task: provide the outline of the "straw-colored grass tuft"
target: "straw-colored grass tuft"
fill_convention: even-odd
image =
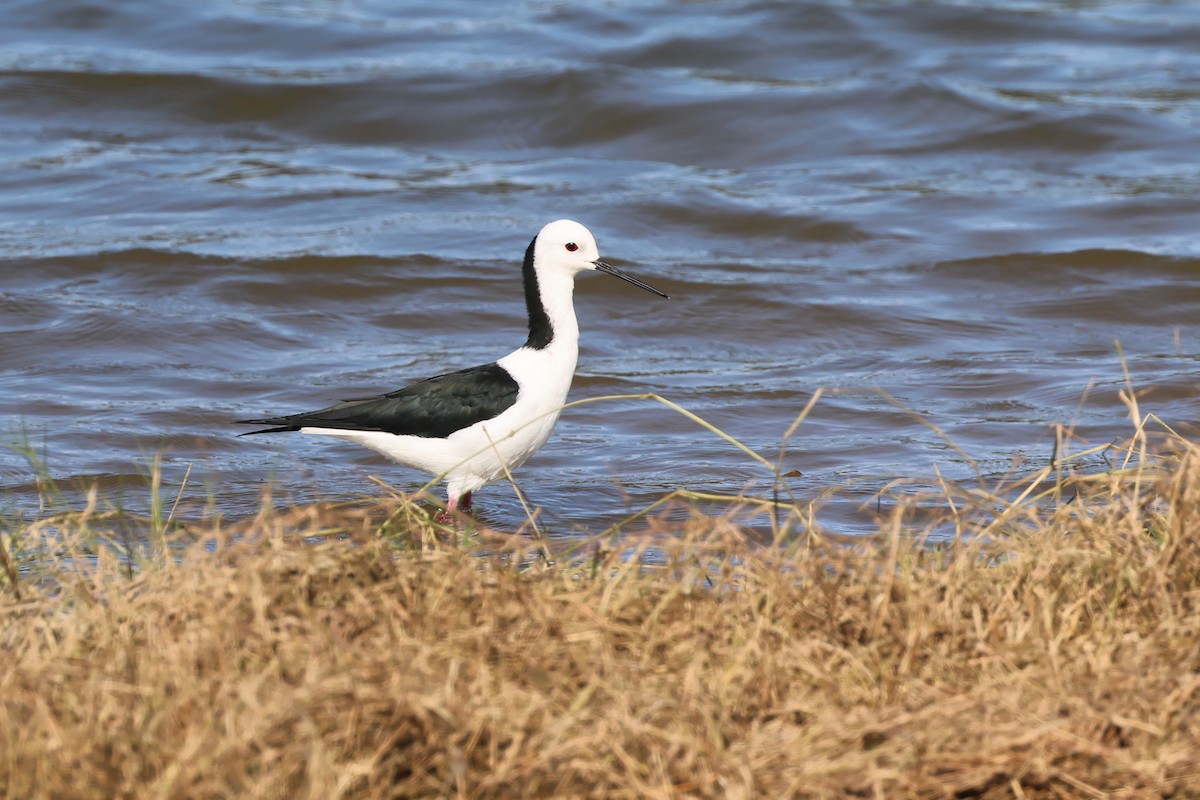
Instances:
[[[899,512],[875,539],[847,546],[808,535],[774,547],[751,544],[733,521],[699,517],[669,529],[661,522],[542,565],[526,539],[480,537],[476,548],[415,549],[378,535],[378,520],[363,512],[321,508],[267,513],[234,532],[210,529],[181,557],[130,570],[104,548],[90,565],[37,580],[5,572],[0,639],[0,797],[70,798],[725,797],[1187,797],[1200,795],[1200,451],[1180,444],[1174,454],[1081,482],[1075,502],[1026,497],[989,518],[953,501],[961,538],[936,548],[901,528]],[[46,536],[35,527],[8,535],[8,552],[22,536]]]

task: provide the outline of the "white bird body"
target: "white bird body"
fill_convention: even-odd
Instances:
[[[577,362],[579,331],[573,305],[574,278],[578,273],[597,268],[665,297],[662,293],[600,260],[595,240],[583,225],[569,220],[559,220],[545,225],[528,247],[523,270],[530,331],[527,343],[496,362],[441,375],[385,395],[344,402],[315,412],[243,421],[247,423],[280,426],[254,433],[293,431],[339,438],[369,447],[401,464],[444,478],[447,484],[449,510],[470,508],[471,493],[523,465],[547,440],[566,401]]]
[[[560,333],[556,331],[553,352],[533,350],[522,347],[496,362],[512,375],[519,387],[516,403],[494,418],[480,421],[441,438],[400,435],[379,431],[355,431],[303,426],[299,432],[336,437],[369,447],[399,463],[435,475],[445,475],[449,498],[460,498],[504,476],[506,468],[510,472],[522,466],[548,439],[559,417],[572,381],[578,349],[578,333],[571,343],[559,342]]]

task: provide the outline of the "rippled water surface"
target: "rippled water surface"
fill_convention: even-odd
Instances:
[[[829,527],[851,533],[872,528],[858,504],[895,479],[965,478],[995,475],[1049,458],[1055,423],[1071,424],[1091,444],[1129,435],[1118,341],[1144,410],[1191,432],[1200,384],[1200,4],[1189,2],[438,2],[24,2],[8,3],[0,44],[0,432],[17,450],[0,450],[0,506],[26,517],[36,509],[35,475],[18,450],[32,444],[61,484],[146,495],[136,479],[157,452],[170,487],[191,470],[184,507],[247,516],[268,480],[292,501],[374,494],[373,474],[409,491],[425,479],[355,446],[300,436],[237,438],[231,419],[312,408],[496,358],[524,341],[519,258],[541,224],[566,215],[591,227],[605,257],[673,295],[669,303],[604,276],[581,277],[576,293],[583,345],[572,398],[657,391],[774,459],[784,433],[818,387],[827,392],[789,442],[784,465],[801,497],[840,489],[823,514]],[[769,474],[729,444],[654,403],[619,402],[569,408],[549,444],[518,473],[519,483],[562,536],[598,530],[672,489],[770,492]],[[514,526],[523,516],[510,488],[497,483],[477,499],[489,521]]]

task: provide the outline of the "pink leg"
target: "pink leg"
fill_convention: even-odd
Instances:
[[[458,499],[452,496],[448,498],[446,509],[437,513],[434,518],[437,523],[447,525],[455,523],[455,512],[458,506]]]
[[[455,511],[464,514],[469,514],[471,510],[472,492],[467,492],[459,497],[449,496],[447,502],[445,511],[439,513],[435,518],[437,522],[444,524],[450,524],[456,521]]]

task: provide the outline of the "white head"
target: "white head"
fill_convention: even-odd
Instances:
[[[597,270],[608,273],[665,298],[666,294],[600,260],[596,241],[588,229],[574,220],[561,219],[544,225],[534,241],[533,257],[536,270],[542,276],[553,272],[573,277],[579,273],[589,270]]]
[[[599,260],[598,247],[594,238],[588,229],[574,220],[560,219],[545,225],[537,235],[534,256],[538,272],[544,274],[551,270],[565,273],[572,276],[587,270],[595,269],[594,262]]]

